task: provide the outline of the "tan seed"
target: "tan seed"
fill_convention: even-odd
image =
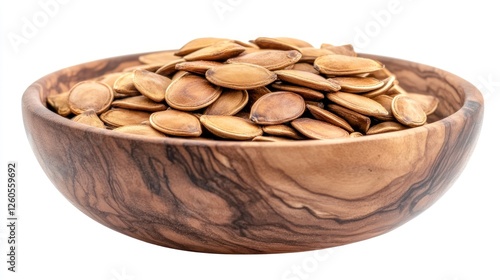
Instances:
[[[364,93],[363,96],[371,98],[373,98],[377,96],[382,95],[388,92],[389,89],[393,86],[395,81],[396,81],[396,76],[394,75],[392,75],[382,80],[383,84],[383,86],[377,89],[373,90],[369,92]]]
[[[315,74],[319,74],[319,71],[316,70],[312,64],[306,63],[297,63],[293,65],[294,66],[288,69],[293,70],[297,70],[309,72]]]
[[[427,120],[427,115],[419,104],[418,102],[407,96],[403,95],[398,95],[393,98],[392,105],[392,112],[394,116],[400,123],[411,127],[415,127],[420,126],[425,124]]]
[[[80,114],[76,116],[72,119],[73,121],[91,126],[99,128],[106,128],[105,124],[104,124],[96,113],[93,109],[89,109]]]
[[[362,93],[378,89],[384,85],[384,82],[374,78],[370,77],[336,77],[334,78],[330,78],[327,80],[331,80],[337,83],[341,86],[341,90],[345,92],[354,93]]]
[[[317,57],[330,54],[334,54],[334,53],[327,49],[316,48],[312,47],[304,47],[299,49],[302,54],[300,61],[301,62],[313,63]]]
[[[392,112],[392,103],[393,97],[383,94],[384,95],[379,95],[371,99],[381,104],[389,113],[388,116],[382,117],[378,117],[379,120],[389,121],[394,120],[394,118]]]
[[[306,105],[306,106],[310,113],[313,115],[315,119],[330,123],[334,125],[342,128],[349,132],[353,132],[354,130],[350,124],[347,121],[331,112],[313,105]]]
[[[165,138],[166,136],[150,126],[141,124],[142,125],[129,125],[123,126],[113,129],[115,131],[122,133],[152,137]]]
[[[245,47],[235,43],[229,42],[220,42],[222,43],[215,44],[198,50],[187,55],[183,57],[186,61],[206,60],[213,61],[221,61],[225,60],[229,58],[235,57],[245,51]]]
[[[171,75],[177,71],[176,69],[176,65],[179,63],[185,62],[185,60],[183,59],[176,59],[178,60],[173,60],[165,64],[160,67],[155,71],[152,71],[159,75],[167,77]]]
[[[108,85],[101,82],[93,81],[83,81],[73,86],[70,90],[68,98],[68,104],[71,112],[77,115],[85,111],[90,109],[94,110],[96,114],[100,114],[105,111],[109,108],[113,99],[113,91]]]
[[[119,108],[115,108],[107,111],[100,115],[102,121],[110,126],[114,127],[118,127],[126,125],[137,125],[149,120],[150,113],[142,111],[132,110]]]
[[[300,140],[305,138],[299,134],[296,130],[288,125],[282,124],[278,124],[280,125],[267,125],[262,127],[264,133],[274,136],[276,136]]]
[[[299,118],[292,121],[291,125],[302,134],[312,139],[331,139],[347,137],[349,136],[349,132],[339,127],[326,122],[321,121],[308,118]]]
[[[207,115],[234,115],[244,108],[248,102],[249,98],[248,92],[246,90],[242,90],[224,89],[223,91],[217,100],[206,108],[204,114]]]
[[[314,62],[314,67],[321,73],[328,75],[334,75],[338,76],[351,75],[361,74],[373,72],[383,68],[384,66],[379,62],[372,59],[342,55],[333,54],[331,55],[326,55],[318,57]]]
[[[164,100],[165,96],[165,92],[167,88],[171,83],[171,79],[155,73],[144,70],[137,69],[133,73],[133,81],[135,88],[145,96],[152,100],[156,102],[160,102]]]
[[[288,122],[301,116],[305,110],[305,103],[303,98],[299,95],[291,92],[283,91],[277,91],[265,95],[255,102],[250,111],[250,120],[256,123],[267,125],[280,124]]]
[[[426,114],[428,116],[435,112],[437,108],[439,103],[439,99],[434,96],[430,95],[415,93],[408,93],[407,96],[414,100],[421,106],[423,110]]]
[[[275,81],[277,77],[276,74],[268,70],[261,66],[243,63],[236,63],[232,64],[227,64],[211,68],[207,70],[205,76],[213,84],[228,88],[237,89],[252,89],[265,86]]]
[[[389,116],[389,112],[379,103],[369,98],[355,94],[342,92],[338,92],[334,93],[329,93],[326,95],[328,99],[342,106],[350,109],[357,112],[368,116],[379,117],[385,117]]]
[[[295,46],[300,48],[307,47],[313,47],[310,43],[305,41],[301,39],[289,37],[275,37],[275,39],[279,40],[279,41],[287,43],[287,44]]]
[[[197,117],[189,113],[171,109],[163,111],[152,113],[149,120],[152,127],[159,131],[164,133],[168,135],[186,137],[197,137],[201,135],[202,131],[200,122]]]
[[[168,105],[176,109],[186,111],[194,111],[208,106],[214,102],[220,96],[222,89],[218,86],[212,84],[202,77],[196,75],[188,74],[172,81],[165,93],[165,99]]]
[[[120,77],[116,78],[116,79],[113,85],[113,90],[118,93],[122,94],[126,96],[130,96],[139,95],[140,93],[136,88],[134,84],[134,73],[132,72],[124,72]]]
[[[301,52],[294,50],[285,51],[281,50],[261,50],[254,52],[250,53],[236,57],[228,59],[226,63],[248,63],[258,65],[263,67],[269,70],[274,70],[281,69],[298,62],[301,57]]]
[[[370,128],[365,134],[370,135],[384,133],[390,132],[403,130],[407,128],[403,125],[397,122],[390,121],[386,121],[375,125],[371,127]]]
[[[167,63],[172,60],[180,59],[182,57],[175,55],[175,51],[160,51],[162,52],[157,52],[149,54],[139,56],[138,60],[143,63],[148,64],[163,64]]]
[[[246,107],[248,112],[250,109],[256,101],[264,95],[273,92],[266,87],[264,86],[262,87],[260,87],[252,89],[248,89],[247,91],[249,95],[249,99]]]
[[[112,104],[113,107],[128,109],[135,110],[139,110],[152,112],[166,110],[167,106],[162,103],[156,102],[142,95],[138,96],[129,97],[113,101]]]
[[[300,47],[299,47],[294,44],[298,43],[288,39],[284,39],[264,37],[258,37],[252,42],[254,43],[262,49],[266,49],[287,50],[295,50],[300,51]]]
[[[149,64],[139,65],[128,67],[124,69],[123,68],[123,72],[132,72],[135,70],[144,70],[152,72],[154,72],[156,71],[164,65],[165,64],[160,64],[157,63],[153,64]]]
[[[113,72],[115,73],[111,73],[103,75],[97,78],[96,81],[99,81],[104,83],[108,85],[109,85],[112,89],[116,80],[117,79],[125,73],[123,72]]]
[[[371,124],[371,118],[361,114],[347,108],[334,104],[328,104],[327,107],[328,110],[338,115],[344,119],[354,128],[364,133],[366,133],[369,128]]]
[[[71,113],[71,109],[70,111],[68,96],[69,98],[69,91],[63,93],[51,95],[47,97],[47,103],[60,115],[65,117],[70,115]]]
[[[240,140],[249,140],[255,137],[262,135],[262,129],[257,125],[248,120],[233,116],[206,115],[202,115],[200,121],[204,127],[216,136],[227,139]]]
[[[303,71],[297,70],[277,70],[275,72],[280,80],[288,82],[294,84],[307,87],[318,90],[332,92],[340,90],[340,85],[331,81],[329,81],[323,77],[319,75]]]
[[[190,41],[183,46],[177,51],[176,50],[175,55],[180,56],[184,56],[201,49],[221,42],[231,42],[232,40],[227,39],[223,38],[205,37],[201,38],[197,38]]]

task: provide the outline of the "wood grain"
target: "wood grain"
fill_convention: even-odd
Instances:
[[[109,228],[138,239],[163,246],[185,250],[218,253],[272,253],[310,250],[347,244],[380,235],[401,225],[431,206],[450,187],[461,172],[474,148],[481,126],[483,114],[483,100],[477,89],[461,78],[433,67],[387,57],[369,56],[381,61],[392,71],[407,90],[435,95],[441,102],[437,111],[440,120],[421,127],[397,132],[358,138],[317,141],[294,141],[290,143],[267,143],[219,141],[197,141],[185,139],[153,139],[107,131],[79,124],[57,115],[46,108],[46,96],[68,90],[74,83],[138,64],[137,55],[129,55],[73,66],[48,75],[33,83],[22,96],[23,116],[27,137],[42,168],[59,191],[81,211]]]

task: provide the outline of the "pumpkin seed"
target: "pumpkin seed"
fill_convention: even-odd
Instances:
[[[116,78],[116,79],[113,85],[113,90],[117,92],[126,96],[129,96],[140,95],[140,93],[136,88],[133,81],[134,73],[132,72],[124,72],[120,77]]]
[[[205,76],[213,84],[224,87],[234,89],[252,89],[264,86],[269,84],[276,80],[277,75],[274,73],[261,66],[243,63],[236,63],[232,64],[227,64],[211,68],[207,70]]]
[[[392,103],[393,97],[383,94],[384,95],[379,95],[371,99],[381,104],[389,113],[388,116],[384,117],[378,116],[380,117],[376,117],[380,120],[389,121],[394,120],[394,118],[392,112]]]
[[[138,96],[129,97],[113,101],[111,105],[114,107],[135,110],[149,111],[152,112],[166,110],[167,106],[162,103],[156,102],[142,95]]]
[[[351,56],[357,57],[357,53],[354,50],[354,49],[353,45],[349,44],[339,46],[335,46],[327,43],[323,43],[320,47],[320,48],[329,50],[335,54]]]
[[[228,59],[226,63],[248,63],[258,65],[263,67],[269,70],[275,70],[284,68],[297,62],[301,57],[301,52],[294,50],[285,51],[281,50],[261,50],[236,57]]]
[[[306,100],[312,100],[317,101],[321,100],[325,98],[325,96],[323,93],[306,87],[293,85],[285,83],[277,82],[271,85],[272,87],[281,91],[290,91],[296,93],[300,95]]]
[[[157,130],[168,135],[186,137],[197,137],[201,135],[202,131],[200,122],[197,117],[189,113],[172,109],[168,110],[152,113],[149,119],[151,126]]]
[[[403,95],[398,95],[393,98],[392,105],[392,112],[394,116],[400,123],[410,127],[414,127],[424,125],[428,119],[426,114],[418,102],[407,96]]]
[[[333,75],[337,76],[361,74],[373,72],[383,68],[384,66],[379,62],[372,59],[342,55],[333,54],[331,55],[326,55],[318,57],[314,62],[314,67],[321,73],[328,75]]]
[[[72,113],[77,115],[82,113],[87,110],[91,109],[95,111],[96,114],[100,114],[105,111],[109,108],[113,99],[113,92],[111,88],[106,84],[101,82],[95,81],[84,81],[75,85],[70,89],[68,99],[68,105]]]
[[[167,63],[172,60],[180,59],[181,57],[175,54],[175,51],[160,51],[162,52],[157,52],[149,54],[139,56],[138,60],[143,63],[146,64],[163,64]]]
[[[335,54],[334,53],[327,49],[316,48],[312,47],[303,47],[299,49],[302,54],[300,61],[301,62],[313,63],[316,58],[320,56],[331,54]]]
[[[275,136],[293,139],[300,140],[305,138],[299,134],[295,129],[287,125],[283,124],[278,124],[280,125],[267,125],[262,127],[263,132],[272,136]]]
[[[47,103],[60,115],[65,117],[70,115],[71,111],[69,105],[69,98],[68,100],[69,95],[69,91],[63,93],[51,95],[47,97]]]
[[[313,47],[311,44],[301,39],[289,37],[276,37],[275,39],[279,40],[279,41],[287,43],[287,44],[295,46],[300,48],[307,47]]]
[[[389,89],[393,86],[396,78],[394,75],[392,75],[382,80],[383,84],[383,86],[379,88],[369,92],[364,93],[363,96],[371,98],[387,93]]]
[[[369,128],[371,124],[371,119],[364,115],[356,112],[347,108],[334,104],[328,104],[327,107],[328,110],[338,115],[348,122],[353,128],[361,132],[366,133]]]
[[[137,125],[149,120],[150,113],[142,111],[133,110],[118,108],[108,110],[100,115],[100,119],[105,123],[110,126],[114,127],[118,127],[128,125]]]
[[[225,60],[237,56],[242,53],[246,49],[244,47],[235,43],[229,42],[223,42],[211,45],[193,52],[183,57],[187,61],[205,60],[214,61]]]
[[[326,122],[308,118],[299,118],[292,121],[291,124],[294,128],[307,137],[314,139],[331,139],[347,137],[349,136],[349,132],[339,127]]]
[[[384,133],[390,132],[403,130],[407,128],[405,126],[398,122],[391,121],[387,121],[385,122],[379,123],[369,128],[366,134],[369,135]]]
[[[129,125],[118,127],[112,130],[119,132],[129,134],[145,136],[150,137],[155,137],[164,138],[167,136],[148,125],[141,124],[139,125]]]
[[[293,65],[292,66],[292,67],[288,69],[293,70],[297,70],[309,72],[315,74],[320,74],[314,67],[314,66],[308,63],[297,63]]]
[[[224,89],[221,94],[216,101],[207,107],[204,112],[205,115],[233,115],[237,113],[245,107],[248,102],[249,98],[248,92],[246,90],[242,90]]]
[[[188,74],[172,81],[165,93],[165,100],[170,107],[180,110],[189,111],[194,111],[208,106],[214,102],[220,96],[222,89],[218,86],[213,85],[202,77],[196,75]]]
[[[351,126],[347,121],[331,112],[313,105],[306,105],[307,108],[312,115],[318,120],[330,123],[334,125],[342,128],[349,132],[354,132],[354,130]]]
[[[151,71],[159,75],[167,77],[176,72],[176,65],[179,63],[185,62],[185,60],[183,59],[176,59],[178,60],[173,60],[165,64],[160,67],[155,71]]]
[[[184,56],[201,49],[221,42],[231,42],[231,40],[223,38],[205,37],[203,38],[197,38],[190,41],[183,46],[177,51],[175,53],[176,56]]]
[[[78,115],[73,118],[72,120],[76,122],[99,128],[106,128],[105,124],[101,121],[99,117],[93,109],[89,109]]]
[[[283,91],[278,91],[267,94],[258,99],[252,107],[250,113],[250,120],[258,124],[263,124],[267,125],[280,124],[288,122],[301,116],[305,110],[305,103],[303,98],[299,95],[291,92]]]
[[[266,49],[287,50],[295,50],[300,51],[300,47],[295,45],[298,43],[292,39],[292,40],[285,38],[280,38],[258,37],[252,42],[262,49]]]
[[[234,116],[205,115],[200,117],[200,121],[206,129],[216,136],[227,139],[240,140],[249,140],[255,137],[262,135],[262,129],[257,125],[248,120]]]
[[[334,77],[336,78],[331,78],[327,79],[335,82],[340,85],[342,91],[352,93],[362,93],[378,89],[384,85],[384,82],[379,80],[372,77]]]
[[[297,70],[277,70],[275,72],[280,80],[288,82],[294,84],[307,87],[318,90],[332,92],[340,90],[340,85],[334,82],[330,81],[319,75],[303,71]]]
[[[376,117],[388,117],[389,113],[381,104],[369,98],[355,94],[342,92],[338,92],[334,93],[329,93],[326,95],[328,99],[342,106],[350,109],[364,115]]]
[[[133,81],[135,88],[145,96],[152,100],[156,102],[162,102],[165,98],[165,92],[167,88],[171,83],[171,79],[155,73],[144,70],[136,69],[133,73]]]

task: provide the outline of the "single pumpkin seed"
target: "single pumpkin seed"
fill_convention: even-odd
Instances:
[[[405,95],[398,95],[393,98],[392,105],[392,112],[394,116],[400,123],[410,127],[415,127],[420,126],[425,124],[427,120],[427,115],[418,102],[409,97]]]
[[[119,132],[129,134],[145,136],[150,137],[155,137],[164,138],[167,136],[153,128],[149,125],[145,124],[141,124],[139,125],[129,125],[118,127],[112,130]]]
[[[302,134],[309,138],[314,139],[331,139],[347,137],[349,136],[349,132],[339,127],[326,122],[308,118],[299,118],[292,121],[291,124],[294,128]]]
[[[126,125],[137,125],[142,123],[145,121],[149,120],[150,113],[148,112],[133,110],[119,108],[115,108],[107,111],[101,114],[100,117],[102,121],[110,126],[114,127],[118,127]]]
[[[388,90],[386,94],[391,96],[404,95],[408,94],[408,92],[402,87],[398,84],[396,83],[397,81],[398,80],[394,81],[394,85]]]
[[[160,67],[155,71],[152,72],[156,72],[154,73],[167,77],[171,75],[177,71],[176,69],[176,65],[179,63],[185,62],[185,60],[183,59],[176,59],[178,60],[173,60],[165,64]]]
[[[152,112],[166,110],[167,106],[162,103],[156,102],[146,97],[146,96],[141,95],[137,96],[129,97],[113,101],[112,104],[113,107],[128,109],[135,110],[139,110]]]
[[[313,47],[310,43],[305,41],[301,39],[290,37],[275,37],[275,39],[280,40],[278,41],[284,42],[289,44],[300,48],[307,47]]]
[[[344,107],[334,104],[328,104],[326,109],[338,115],[347,121],[353,128],[362,132],[366,133],[369,128],[371,124],[371,119],[364,115]]]
[[[333,124],[334,125],[342,128],[349,132],[353,132],[354,130],[350,124],[345,120],[337,115],[331,112],[316,106],[307,104],[306,106],[309,111],[314,117],[315,119]]]
[[[372,59],[366,58],[343,55],[331,54],[333,55],[326,55],[318,57],[314,62],[314,67],[321,73],[328,75],[342,76],[347,75],[353,75],[373,72],[383,68],[385,66],[379,62]]]
[[[152,72],[154,72],[156,71],[164,65],[165,64],[154,63],[156,64],[149,64],[139,65],[128,67],[124,69],[123,68],[123,72],[132,72],[135,70],[144,70]],[[112,84],[111,85],[112,87]]]
[[[214,61],[221,61],[225,60],[229,58],[235,57],[245,51],[245,47],[242,46],[235,43],[229,42],[223,42],[205,47],[189,54],[183,57],[187,61],[205,60]]]
[[[223,38],[205,37],[201,38],[197,38],[192,40],[188,42],[177,51],[175,51],[175,55],[180,56],[184,56],[201,49],[221,42],[231,42],[232,40],[227,39]]]
[[[312,47],[303,47],[299,49],[302,54],[300,61],[301,62],[313,63],[317,57],[330,54],[334,54],[334,53],[327,49],[316,48]]]
[[[77,115],[87,110],[92,109],[97,113],[95,114],[100,114],[105,111],[109,108],[113,99],[113,91],[110,86],[104,83],[96,81],[84,81],[75,85],[70,89],[68,99],[68,104],[71,112]]]
[[[242,90],[224,89],[221,94],[216,101],[207,107],[204,112],[205,115],[234,115],[244,108],[248,102],[249,98],[248,92],[246,90]]]
[[[394,75],[392,75],[382,80],[383,84],[383,86],[377,89],[373,90],[369,92],[364,93],[363,96],[371,98],[373,98],[377,96],[382,95],[388,92],[389,89],[393,86],[395,81],[396,81],[396,76]]]
[[[222,63],[221,62],[213,61],[207,61],[200,60],[196,61],[182,62],[176,64],[174,69],[181,71],[185,71],[197,74],[205,75],[206,71],[211,68],[213,67],[222,65]]]
[[[144,70],[138,69],[133,71],[133,82],[136,89],[143,95],[156,102],[160,102],[164,100],[165,96],[165,92],[167,88],[171,83],[171,79],[161,75],[151,72]]]
[[[71,109],[70,111],[68,96],[69,98],[69,91],[67,91],[62,93],[58,94],[51,95],[47,97],[47,102],[56,112],[58,114],[64,117],[69,116],[71,113]]]
[[[319,75],[303,71],[297,70],[277,70],[275,72],[280,80],[288,82],[294,84],[307,87],[318,90],[332,92],[340,90],[340,85],[334,82],[330,81]]]
[[[244,63],[235,63],[233,64],[226,64],[214,67],[207,70],[205,76],[213,84],[228,88],[237,89],[252,89],[268,85],[277,79],[277,75],[274,73],[261,66]]]
[[[352,93],[362,93],[378,89],[384,85],[384,82],[372,77],[347,77],[337,77],[327,79],[332,80],[340,85],[342,91]]]
[[[287,69],[293,70],[297,70],[309,72],[315,74],[319,74],[319,71],[316,70],[313,65],[312,65],[308,63],[297,63],[293,65],[291,65],[293,66]]]
[[[258,124],[270,125],[288,122],[301,116],[305,110],[305,103],[303,98],[296,93],[284,91],[277,91],[265,95],[255,102],[250,111],[250,120]]]
[[[267,125],[262,127],[263,132],[272,136],[275,136],[289,138],[299,140],[304,139],[304,137],[299,134],[296,130],[288,125],[284,124],[280,124],[276,125]]]
[[[76,122],[92,126],[99,128],[106,128],[105,124],[101,121],[99,117],[93,109],[89,109],[74,117],[72,120]]]
[[[206,115],[200,117],[200,121],[206,129],[216,136],[227,139],[240,140],[249,140],[255,137],[262,135],[262,129],[256,124],[248,120],[234,116]]]
[[[284,38],[278,39],[280,38],[258,37],[252,42],[262,49],[266,49],[287,50],[295,50],[300,51],[300,47],[296,46],[297,42],[295,42],[289,39]]]
[[[152,113],[149,119],[151,126],[157,130],[168,135],[186,137],[197,137],[201,135],[202,131],[201,125],[199,119],[192,114],[185,112],[172,109],[163,111]]]
[[[132,96],[139,95],[140,93],[136,88],[134,84],[134,73],[132,72],[124,72],[120,77],[116,78],[112,88],[116,92],[126,96]]]
[[[434,96],[425,94],[413,93],[408,93],[407,96],[414,100],[421,106],[423,110],[426,114],[428,116],[435,112],[437,108],[439,103],[439,99]]]
[[[330,93],[326,95],[329,100],[334,102],[342,106],[350,109],[357,112],[368,116],[379,117],[388,117],[389,113],[381,104],[369,98],[355,94],[342,92],[338,91],[340,92]]]
[[[229,59],[225,62],[230,63],[248,63],[258,65],[263,67],[269,70],[274,70],[281,69],[298,62],[301,57],[301,52],[294,50],[282,51],[284,50],[261,50],[254,52],[250,53]]]
[[[389,113],[388,116],[384,117],[378,117],[379,120],[390,121],[394,120],[394,117],[392,113],[392,103],[393,97],[388,95],[382,94],[384,95],[379,95],[371,99],[381,104]]]
[[[384,133],[390,132],[403,130],[407,128],[405,126],[398,122],[390,121],[384,121],[386,122],[379,123],[370,127],[366,133],[368,135],[370,135]]]
[[[249,99],[246,108],[247,106],[248,112],[250,109],[256,101],[264,95],[273,92],[266,87],[264,86],[262,87],[260,87],[252,89],[248,89],[247,91],[249,95]]]
[[[172,81],[165,93],[165,100],[170,107],[180,110],[187,111],[194,111],[208,106],[214,102],[220,96],[222,89],[218,86],[212,84],[202,77],[196,75],[188,74]]]

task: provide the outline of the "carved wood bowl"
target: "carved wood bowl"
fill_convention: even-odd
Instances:
[[[100,60],[66,68],[48,75],[33,83],[24,93],[22,101],[24,123],[27,136],[40,165],[58,190],[82,212],[109,228],[138,239],[163,246],[185,250],[216,253],[272,253],[302,251],[331,247],[359,241],[385,233],[405,223],[432,205],[452,184],[464,168],[474,148],[481,126],[483,114],[483,100],[479,91],[468,82],[455,75],[433,67],[393,58],[367,55],[380,61],[397,76],[401,84],[409,91],[431,94],[439,97],[438,120],[420,127],[397,132],[347,139],[297,141],[288,143],[209,141],[170,138],[154,139],[95,128],[77,123],[56,114],[46,107],[46,96],[67,90],[77,82],[139,64],[137,54]]]

